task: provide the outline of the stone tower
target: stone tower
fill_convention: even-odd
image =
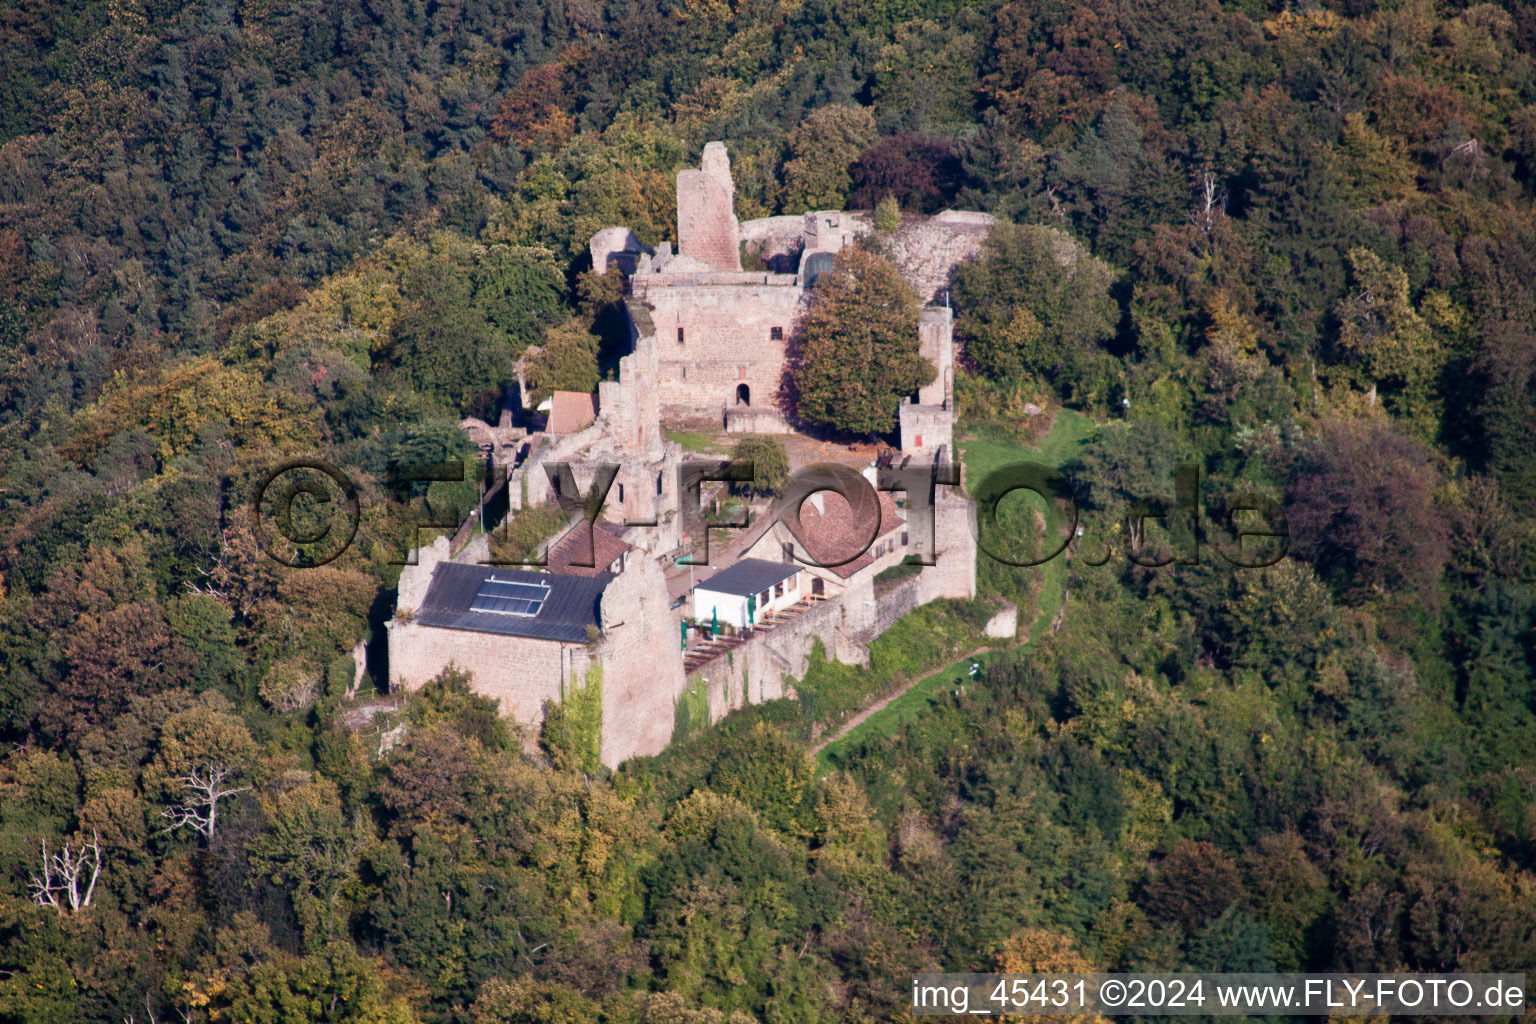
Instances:
[[[705,145],[701,170],[686,170],[679,173],[677,183],[678,238],[680,255],[700,260],[719,271],[741,271],[737,223],[733,205],[734,188],[724,143],[716,141]]]

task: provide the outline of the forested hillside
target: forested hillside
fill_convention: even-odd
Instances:
[[[1536,964],[1536,11],[1523,2],[1211,0],[591,0],[327,3],[6,0],[0,17],[0,1020],[700,1024],[901,1019],[912,972],[925,969],[1524,970]],[[1066,569],[1062,628],[990,656],[980,678],[887,736],[853,737],[825,773],[807,755],[812,731],[830,723],[809,696],[756,708],[611,775],[546,735],[535,757],[461,677],[447,676],[379,725],[354,711],[380,689],[349,653],[388,617],[411,517],[385,484],[390,464],[473,458],[459,419],[490,413],[519,356],[538,343],[532,386],[591,388],[625,336],[612,279],[591,275],[585,242],[598,227],[626,223],[649,245],[675,233],[673,178],[713,138],[728,143],[740,218],[895,201],[906,214],[985,209],[1001,223],[954,284],[963,433],[1027,450],[1042,431],[1025,406],[1072,409],[1098,424],[1067,465],[1089,532]],[[263,473],[288,456],[325,457],[359,482],[363,522],[345,556],[321,568],[288,569],[263,554],[248,502]],[[1207,535],[1199,565],[1137,566],[1120,554],[1133,501],[1172,494],[1177,466],[1199,466]],[[979,603],[919,613],[867,672],[837,676],[841,701],[945,662],[976,626]],[[1228,499],[1255,493],[1285,507],[1291,554],[1268,568],[1238,569],[1215,555]],[[1032,607],[1042,570],[988,567],[983,591]],[[440,511],[474,499],[474,477],[414,495]]]

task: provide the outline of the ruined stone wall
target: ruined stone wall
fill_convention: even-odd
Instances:
[[[680,523],[677,514],[677,467],[682,454],[679,446],[666,440],[661,427],[655,352],[657,343],[650,331],[649,313],[640,304],[631,309],[631,328],[634,350],[619,361],[619,380],[599,383],[599,417],[585,429],[551,442],[542,434],[543,443],[509,476],[508,499],[511,511],[555,501],[554,486],[544,464],[557,461],[571,464],[576,483],[584,493],[590,488],[597,463],[617,463],[619,470],[604,507],[603,518],[617,524],[654,522],[654,526],[638,527],[625,539],[651,552],[669,551],[679,545]]]
[[[425,626],[396,619],[387,623],[390,690],[414,690],[442,672],[450,663],[473,674],[473,691],[497,699],[502,713],[536,732],[542,720],[545,701],[558,701],[573,679],[579,680],[591,664],[585,645]]]
[[[547,441],[533,450],[519,467],[509,474],[507,492],[510,511],[514,513],[525,507],[533,507],[555,500],[553,484],[543,465],[547,462],[572,461],[576,456],[605,435],[605,426],[600,419],[576,434],[567,435],[552,442],[548,442],[548,435],[538,435]]]
[[[629,453],[659,454],[663,441],[659,423],[659,409],[656,387],[658,368],[654,329],[644,304],[632,300],[628,303],[631,337],[631,352],[620,359],[618,380],[601,382],[598,387],[600,419],[606,420],[608,438],[618,450]]]
[[[739,237],[744,246],[753,251],[770,266],[798,265],[798,257],[804,246],[804,222],[802,216],[777,216],[742,222],[739,226]]]
[[[882,634],[891,628],[897,621],[917,608],[924,603],[921,575],[908,577],[887,588],[882,588],[876,597],[875,632]]]
[[[614,504],[615,511],[605,512],[606,519],[621,524],[654,520],[654,525],[628,526],[622,534],[626,541],[653,554],[661,554],[673,551],[681,545],[683,518],[679,510],[678,478],[680,465],[685,454],[680,445],[669,444],[658,462],[645,461],[629,477],[635,481],[636,492],[632,495],[627,485],[622,495],[611,495],[623,499]],[[656,493],[658,477],[661,491]],[[621,479],[626,477],[626,471],[621,471]]]
[[[919,329],[919,353],[935,367],[936,373],[934,380],[919,390],[918,404],[953,407],[954,344],[953,339],[952,314],[948,307],[929,306],[920,310]]]
[[[631,273],[638,262],[638,257],[645,249],[631,230],[625,227],[609,227],[600,230],[593,235],[588,245],[594,270],[599,274],[604,274],[610,265],[617,265],[622,272]]]
[[[415,549],[408,554],[407,563],[402,569],[397,586],[396,611],[409,614],[420,608],[430,585],[433,569],[439,562],[451,560],[451,545],[447,536],[438,536],[431,543]]]
[[[738,224],[733,207],[733,188],[725,146],[719,142],[711,142],[705,146],[702,169],[681,171],[677,179],[678,240],[680,255],[702,260],[719,271],[740,271]]]
[[[962,599],[974,598],[976,591],[977,526],[975,505],[952,487],[941,486],[936,489],[934,513],[937,550],[934,566],[925,567],[918,578],[922,584],[922,604],[943,597]]]
[[[604,636],[597,649],[603,670],[602,762],[612,767],[632,757],[658,754],[670,741],[674,729],[676,704],[686,688],[678,620],[672,612],[662,569],[651,559],[634,559],[628,569],[605,588],[599,605]]]

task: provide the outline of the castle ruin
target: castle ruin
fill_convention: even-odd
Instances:
[[[499,698],[506,713],[535,728],[546,707],[599,668],[603,684],[602,760],[609,765],[660,751],[673,735],[674,713],[690,694],[702,696],[711,722],[741,704],[785,695],[788,677],[802,676],[815,643],[844,662],[867,661],[867,645],[901,616],[932,599],[975,596],[974,508],[951,486],[932,488],[938,547],[932,552],[888,494],[882,495],[879,530],[873,550],[843,566],[810,569],[803,599],[786,608],[769,590],[749,604],[772,610],[730,639],[696,635],[685,652],[694,589],[740,559],[794,561],[798,541],[782,524],[763,522],[728,547],[723,565],[681,567],[690,548],[677,489],[682,447],[666,438],[664,427],[762,434],[791,432],[795,420],[782,395],[790,340],[818,275],[840,250],[873,232],[867,212],[823,211],[737,222],[729,160],[723,142],[710,142],[698,167],[677,175],[677,246],[644,247],[627,227],[604,228],[590,240],[594,269],[623,275],[632,349],[597,390],[595,420],[570,432],[537,432],[465,421],[501,475],[510,510],[556,500],[559,481],[545,467],[566,461],[584,493],[600,462],[619,467],[603,513],[633,553],[620,572],[587,573],[578,586],[544,574],[453,569],[489,560],[486,538],[465,524],[466,543],[453,553],[443,540],[402,575],[396,614],[388,626],[391,689],[416,687],[453,662],[474,672],[476,689]],[[940,478],[953,460],[954,341],[946,288],[956,265],[975,255],[993,219],[984,213],[948,212],[929,218],[908,218],[883,246],[921,298],[918,347],[938,372],[898,409],[901,457]],[[495,592],[509,587],[521,593],[550,593],[548,623],[537,621],[544,609],[497,619]],[[853,529],[835,493],[808,498],[821,532]],[[934,562],[896,587],[876,588],[874,577],[913,553]]]

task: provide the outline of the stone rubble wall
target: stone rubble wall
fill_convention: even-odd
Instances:
[[[891,259],[917,292],[920,304],[942,302],[941,293],[949,287],[954,269],[961,263],[976,256],[995,219],[991,215],[958,211],[947,211],[925,220],[913,220],[905,223],[887,239],[886,246]]]

